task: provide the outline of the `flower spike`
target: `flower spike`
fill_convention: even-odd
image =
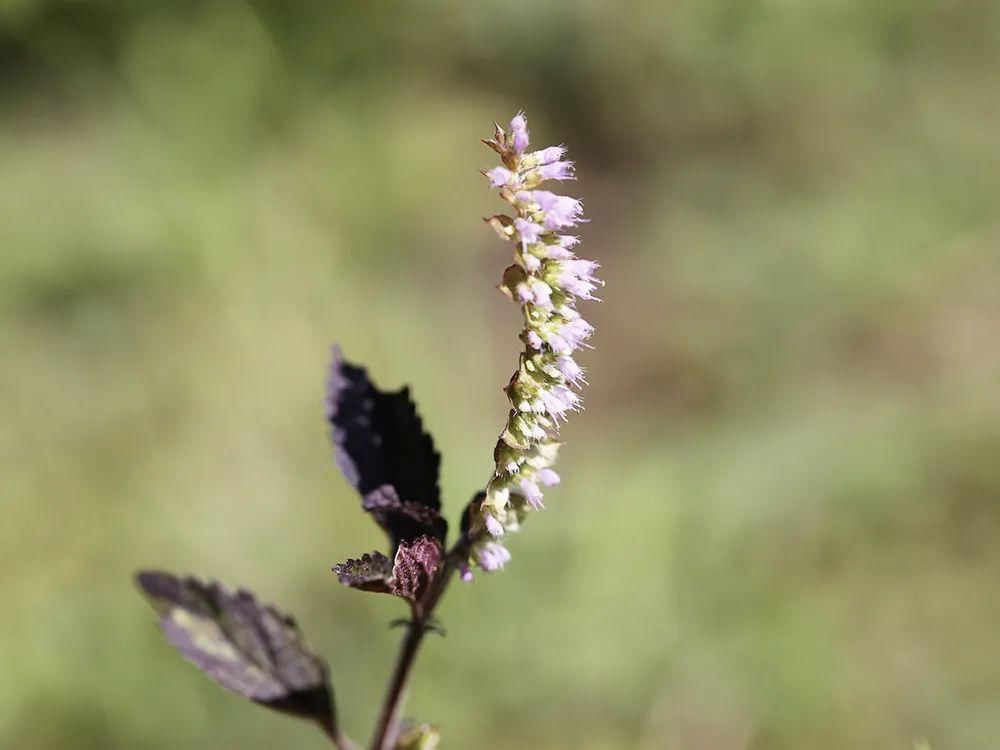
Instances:
[[[597,262],[578,258],[572,251],[579,239],[560,233],[585,221],[581,201],[536,188],[544,182],[576,179],[573,161],[563,160],[567,149],[562,145],[526,152],[530,144],[527,120],[522,111],[511,120],[509,131],[497,126],[494,137],[483,142],[500,155],[502,165],[481,172],[513,210],[513,216],[499,215],[485,219],[503,239],[513,240],[513,264],[506,269],[499,289],[521,307],[525,322],[520,338],[524,345],[517,369],[504,389],[512,408],[494,451],[495,469],[484,494],[475,499],[468,511],[469,562],[488,572],[502,569],[511,556],[501,542],[506,532],[515,531],[530,511],[543,509],[543,489],[559,483],[560,477],[552,468],[560,445],[555,438],[559,423],[582,406],[576,389],[586,383],[584,372],[572,356],[587,343],[594,329],[576,310],[578,300],[597,300],[593,293],[604,283],[596,277]],[[463,580],[472,575],[463,569]]]

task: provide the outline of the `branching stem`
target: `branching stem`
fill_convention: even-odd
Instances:
[[[434,611],[457,568],[457,563],[468,556],[467,541],[461,538],[444,559],[441,569],[425,600],[413,607],[407,630],[400,647],[395,667],[384,698],[370,750],[392,750],[398,738],[403,709],[410,676],[420,646],[431,625]]]

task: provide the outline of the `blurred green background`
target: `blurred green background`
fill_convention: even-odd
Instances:
[[[1000,6],[993,0],[681,0],[677,2],[371,2],[3,0],[0,4],[0,547],[0,748],[321,748],[316,730],[247,705],[209,683],[165,645],[129,577],[140,566],[199,572],[244,585],[298,614],[311,643],[329,657],[347,730],[366,739],[400,634],[386,629],[400,603],[338,587],[328,566],[384,543],[333,466],[321,412],[329,344],[337,340],[387,388],[410,382],[444,458],[443,485],[451,518],[486,480],[516,349],[517,311],[493,289],[510,251],[478,219],[502,207],[477,172],[495,159],[477,140],[523,106],[538,145],[566,142],[582,176],[572,187],[589,208],[582,252],[604,264],[605,303],[587,307],[597,327],[587,410],[564,430],[563,485],[514,541],[509,571],[451,591],[441,611],[449,636],[427,642],[408,712],[443,727],[446,748],[908,750],[926,739],[935,750],[995,749],[1000,741],[1000,151]]]

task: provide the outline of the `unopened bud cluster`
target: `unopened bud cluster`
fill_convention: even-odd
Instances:
[[[597,262],[578,258],[572,251],[578,238],[562,233],[583,221],[581,201],[537,188],[548,180],[574,180],[574,162],[564,160],[566,148],[557,145],[528,153],[529,137],[525,115],[520,113],[512,119],[508,132],[497,124],[494,137],[483,141],[501,157],[502,165],[483,173],[511,207],[513,215],[495,215],[486,220],[503,239],[513,242],[513,263],[505,270],[500,289],[522,308],[524,327],[520,337],[524,345],[517,369],[504,389],[512,408],[494,451],[495,471],[487,486],[484,500],[473,514],[471,558],[484,571],[501,569],[511,556],[500,541],[506,532],[516,530],[528,512],[542,508],[543,488],[559,483],[559,475],[552,469],[559,447],[554,435],[569,413],[582,407],[576,389],[585,383],[584,372],[572,357],[593,334],[593,327],[577,312],[576,301],[596,299],[592,294],[602,283],[596,278]]]

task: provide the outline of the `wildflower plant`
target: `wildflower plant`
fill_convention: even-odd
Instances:
[[[485,486],[465,507],[456,541],[448,548],[448,523],[442,515],[438,480],[440,457],[407,389],[380,391],[363,367],[349,363],[335,346],[328,378],[326,412],[337,466],[360,495],[362,507],[388,536],[388,554],[375,550],[332,566],[340,583],[358,590],[393,595],[407,602],[406,631],[369,748],[373,750],[432,750],[440,741],[436,727],[402,719],[403,700],[415,657],[426,633],[441,630],[433,614],[454,574],[470,582],[475,568],[488,573],[501,569],[511,560],[504,536],[518,529],[528,514],[543,508],[543,490],[560,482],[552,467],[559,451],[558,428],[582,404],[577,390],[587,381],[574,356],[587,342],[594,330],[577,309],[577,302],[595,299],[597,264],[574,255],[577,238],[567,232],[583,221],[580,201],[539,188],[544,182],[574,180],[574,166],[562,145],[531,151],[526,117],[520,112],[505,129],[496,124],[493,137],[482,141],[499,155],[501,164],[483,173],[511,210],[485,219],[512,248],[512,262],[503,273],[500,290],[519,306],[523,317],[518,364],[504,390],[511,408],[494,449],[494,469]],[[163,632],[180,653],[220,685],[260,705],[316,723],[339,750],[359,748],[340,728],[327,663],[307,647],[294,619],[245,590],[233,590],[220,583],[155,571],[142,571],[136,580],[158,613]]]

